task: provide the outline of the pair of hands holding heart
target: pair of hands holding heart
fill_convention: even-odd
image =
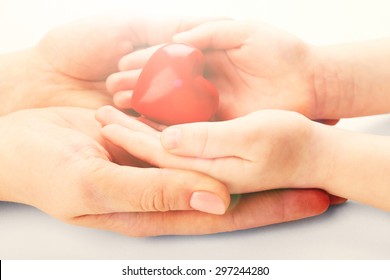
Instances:
[[[285,100],[278,100],[291,84],[291,74],[295,74],[294,83],[298,77],[302,83],[297,90],[298,94],[303,95],[302,90],[310,91],[304,87],[308,74],[297,71],[305,65],[295,65],[303,55],[299,52],[279,66],[281,72],[285,71],[286,81],[282,81],[276,88],[281,88],[281,93],[275,93],[275,101],[267,103],[267,98],[262,98],[264,88],[271,93],[277,89],[265,88],[264,84],[275,84],[271,75],[280,75],[276,65],[265,75],[258,69],[264,59],[254,62],[248,67],[249,58],[241,58],[249,53],[242,34],[252,36],[252,27],[231,21],[217,21],[199,26],[188,32],[174,37],[179,43],[172,43],[139,51],[123,57],[119,65],[122,71],[111,75],[107,81],[107,88],[113,94],[116,105],[123,109],[132,109],[142,116],[138,121],[112,108],[106,107],[99,110],[97,114],[98,119],[103,125],[103,135],[110,141],[126,150],[134,156],[155,166],[192,170],[208,174],[224,183],[231,193],[247,193],[279,188],[308,188],[307,182],[304,178],[308,170],[299,166],[299,160],[290,153],[282,156],[271,153],[279,145],[284,145],[284,149],[304,150],[306,142],[311,142],[310,121],[299,114],[285,111],[271,110],[256,111],[267,107],[281,109],[296,109],[304,113],[313,111],[309,106],[301,107],[289,101],[290,97]],[[210,40],[211,36],[217,36],[216,30],[226,30],[233,26],[233,43],[221,38]],[[166,129],[166,126],[189,123],[210,121],[226,121],[222,123],[203,123],[174,126]],[[304,45],[300,40],[286,36],[292,41],[292,45]],[[194,46],[189,45],[187,41],[194,43],[203,49],[203,53]],[[310,57],[305,58],[301,64],[309,64]],[[224,91],[228,87],[220,82],[225,82],[231,89]],[[230,94],[231,104],[226,104]],[[244,93],[232,93],[244,89]],[[337,198],[331,197],[336,201],[342,201]],[[207,79],[214,81],[217,87]],[[276,32],[277,36],[285,36]],[[259,55],[254,53],[253,59]],[[263,138],[262,142],[255,138]],[[292,68],[286,70],[286,65]],[[311,98],[307,93],[306,99]],[[222,101],[219,108],[220,97]],[[289,138],[293,144],[288,143]]]
[[[201,50],[204,56],[206,77],[219,91],[219,106],[212,120],[222,121],[235,119],[261,109],[281,109],[294,110],[314,119],[324,117],[316,114],[314,98],[311,94],[309,74],[304,70],[311,59],[309,54],[302,54],[305,45],[294,37],[262,24],[256,25],[233,21],[212,21],[148,20],[115,18],[93,18],[60,26],[50,31],[36,47],[0,57],[0,70],[3,78],[0,84],[2,102],[0,124],[3,168],[1,172],[0,200],[29,204],[69,223],[119,232],[128,235],[201,234],[250,228],[300,219],[323,213],[330,205],[339,202],[322,190],[314,189],[288,189],[260,192],[265,187],[252,184],[250,189],[232,189],[233,182],[221,183],[200,170],[196,172],[180,169],[182,157],[170,157],[159,143],[160,132],[165,126],[143,119],[150,127],[110,107],[102,107],[95,115],[104,126],[102,130],[94,119],[95,109],[105,105],[114,104],[121,109],[131,109],[133,91],[143,66],[158,47],[149,47],[173,41],[190,44]],[[196,193],[195,202],[204,199],[204,192],[213,193],[223,199],[225,211],[230,198],[226,185],[235,193],[254,192],[239,196],[240,200],[223,215],[212,215],[196,211],[190,197]],[[219,135],[230,141],[243,139],[233,127],[238,125],[250,132],[244,117],[232,122],[203,122],[190,124],[208,125],[216,132],[213,125],[232,124],[227,133]],[[120,149],[121,144],[130,152],[135,149],[144,154],[143,160],[139,160]],[[263,115],[265,131],[277,128],[271,117]],[[127,135],[118,138],[117,145],[113,145],[115,133],[108,133],[114,126]],[[197,153],[223,152],[219,144],[208,150],[198,146]],[[140,137],[131,137],[133,144],[129,142],[128,132]],[[233,163],[240,159],[232,157],[226,162]],[[146,162],[162,167],[153,169]],[[150,157],[155,150],[160,158]],[[211,109],[205,120],[215,112]],[[105,80],[112,97],[107,93]],[[194,169],[187,165],[185,169]]]

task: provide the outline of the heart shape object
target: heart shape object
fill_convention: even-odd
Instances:
[[[203,55],[201,51],[189,45],[183,44],[167,44],[160,48],[153,54],[144,67],[134,89],[131,101],[131,107],[137,112],[147,118],[162,124],[169,125],[210,120],[216,112],[218,107],[219,99],[218,93],[214,85],[203,77],[204,59]]]

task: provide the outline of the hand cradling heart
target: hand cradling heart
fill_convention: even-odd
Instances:
[[[141,73],[133,92],[131,103],[133,109],[142,115],[149,119],[162,124],[170,125],[193,122],[207,121],[211,119],[217,111],[219,99],[218,93],[214,85],[203,77],[204,59],[203,55],[200,50],[185,44],[168,44],[157,50],[151,57],[144,67]]]

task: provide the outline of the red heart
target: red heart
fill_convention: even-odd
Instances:
[[[204,59],[203,54],[197,49],[191,46],[184,44],[168,44],[157,50],[151,57],[144,67],[141,73],[133,92],[132,101],[132,108],[140,114],[154,121],[167,125],[210,120],[217,111],[219,99],[218,93],[214,85],[203,77]]]

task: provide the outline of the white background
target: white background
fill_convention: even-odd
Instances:
[[[141,238],[131,238],[108,232],[76,227],[64,224],[31,207],[9,203],[0,202],[0,259],[390,259],[390,217],[388,213],[352,202],[332,208],[321,216],[300,221],[237,232],[203,236],[197,236]],[[77,18],[117,9],[127,11],[129,15],[230,16],[235,18],[260,20],[282,28],[314,44],[334,44],[390,36],[390,2],[385,0],[329,0],[325,1],[291,0],[248,1],[244,0],[202,1],[161,1],[69,0],[65,1],[53,0],[0,0],[0,52],[6,52],[31,46],[52,26]],[[390,135],[390,115],[381,116],[342,121],[339,126],[348,129],[373,133]]]

